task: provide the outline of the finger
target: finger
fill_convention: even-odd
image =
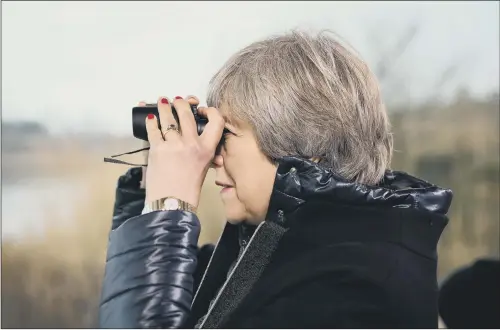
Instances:
[[[153,114],[149,114],[145,119],[148,138],[149,143],[152,145],[156,145],[163,142],[164,141],[161,133],[159,129],[158,128],[158,123],[157,118]]]
[[[199,100],[196,96],[192,95],[187,95],[185,99],[187,100],[190,105],[197,105],[195,106],[199,105]]]
[[[182,133],[182,137],[183,136],[190,138],[194,138],[198,136],[196,124],[193,113],[192,113],[190,104],[179,96],[177,96],[174,101],[174,106],[177,112]]]
[[[219,111],[215,108],[211,107],[208,108],[204,107],[200,107],[198,110],[199,114],[203,115],[208,119],[208,123],[207,123],[201,136],[207,147],[215,150],[222,136],[224,128],[225,122],[222,116]]]
[[[172,111],[170,103],[166,97],[160,97],[158,100],[158,110],[160,118],[161,132],[163,134],[165,134],[164,137],[166,140],[166,129],[171,125],[173,125],[178,126]],[[169,131],[168,135],[175,135],[171,133],[179,134]],[[176,137],[171,137],[174,138]]]

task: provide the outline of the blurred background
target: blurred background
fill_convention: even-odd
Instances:
[[[322,29],[332,29],[358,50],[379,78],[394,128],[396,151],[392,168],[406,171],[455,191],[449,221],[439,245],[439,281],[453,271],[481,257],[499,258],[499,2],[315,2],[270,2],[2,2],[2,114],[1,137],[2,307],[2,327],[43,328],[78,328],[95,326],[100,288],[117,178],[127,170],[127,166],[102,163],[103,157],[141,147],[141,142],[132,138],[131,109],[140,100],[155,102],[158,96],[198,95],[204,104],[208,80],[230,55],[253,41],[294,29],[316,32]],[[215,242],[225,222],[211,171],[204,187],[200,210],[203,229],[200,243]],[[128,161],[140,161],[139,157],[129,156]]]

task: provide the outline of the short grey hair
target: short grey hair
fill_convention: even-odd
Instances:
[[[393,142],[389,121],[376,78],[364,61],[340,42],[332,32],[324,31],[315,36],[295,31],[251,44],[231,57],[212,79],[208,88],[207,101],[208,106],[220,108],[224,105],[227,116],[250,124],[253,129],[260,148],[272,161],[284,156],[321,157],[323,164],[348,180],[366,184],[378,184],[383,177],[385,171],[389,168],[392,155]]]

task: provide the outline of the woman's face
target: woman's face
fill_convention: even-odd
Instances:
[[[221,149],[220,154],[215,157],[214,164],[216,175],[216,184],[222,187],[220,194],[224,205],[227,221],[233,224],[244,222],[251,224],[257,224],[264,220],[267,212],[277,169],[260,150],[253,132],[250,126],[244,123],[229,123],[226,119],[226,128],[231,132],[224,135],[225,142]]]

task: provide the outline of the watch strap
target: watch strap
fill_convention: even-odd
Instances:
[[[142,214],[155,211],[169,210],[173,210],[171,209],[166,209],[165,206],[165,201],[168,199],[173,199],[177,200],[178,204],[177,210],[187,211],[189,212],[196,213],[197,209],[197,208],[190,204],[186,202],[175,197],[166,197],[159,199],[145,204]]]

